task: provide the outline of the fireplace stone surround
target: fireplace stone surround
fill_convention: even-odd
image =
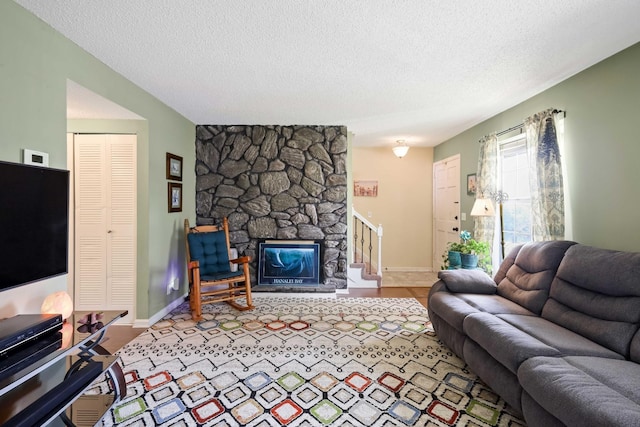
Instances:
[[[250,267],[253,291],[315,292],[329,292],[347,287],[347,188],[346,161],[347,145],[346,126],[258,126],[197,125],[196,130],[196,215],[198,224],[212,224],[227,216],[229,221],[231,245],[241,254],[253,257]],[[266,239],[295,240],[313,240],[321,243],[321,284],[315,287],[288,285],[257,286],[257,265],[258,243]]]

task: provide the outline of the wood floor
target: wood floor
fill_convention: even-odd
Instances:
[[[417,287],[383,287],[374,289],[351,289],[348,294],[338,294],[337,298],[352,297],[381,298],[414,298],[427,308],[427,298],[430,288],[421,286]]]
[[[336,298],[362,297],[369,298],[414,298],[427,308],[427,298],[430,287],[418,286],[416,287],[385,287],[374,289],[351,289],[347,294],[338,294]],[[129,326],[120,326],[116,325],[109,328],[101,345],[111,353],[114,353],[145,330],[144,328],[133,328]]]

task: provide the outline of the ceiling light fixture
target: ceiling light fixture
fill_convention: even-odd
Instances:
[[[405,140],[397,140],[395,145],[392,150],[396,157],[400,158],[404,157],[407,153],[410,147],[406,144]]]

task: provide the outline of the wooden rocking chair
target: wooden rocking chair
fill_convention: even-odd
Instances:
[[[189,298],[193,320],[202,320],[202,304],[225,302],[239,310],[253,310],[249,269],[250,257],[245,256],[230,260],[230,244],[227,218],[225,217],[221,225],[210,225],[190,227],[187,218],[184,223],[188,277],[190,289]],[[240,298],[246,300],[246,305],[240,305],[235,301]],[[238,271],[232,271],[231,264],[238,264]]]

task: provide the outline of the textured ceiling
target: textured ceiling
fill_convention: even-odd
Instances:
[[[492,0],[433,1],[429,0],[107,0],[15,0],[101,61],[197,124],[311,124],[346,125],[355,135],[356,146],[392,146],[395,140],[404,139],[411,145],[433,146],[536,94],[640,40],[640,0]],[[90,116],[91,102],[85,102],[86,115]]]

